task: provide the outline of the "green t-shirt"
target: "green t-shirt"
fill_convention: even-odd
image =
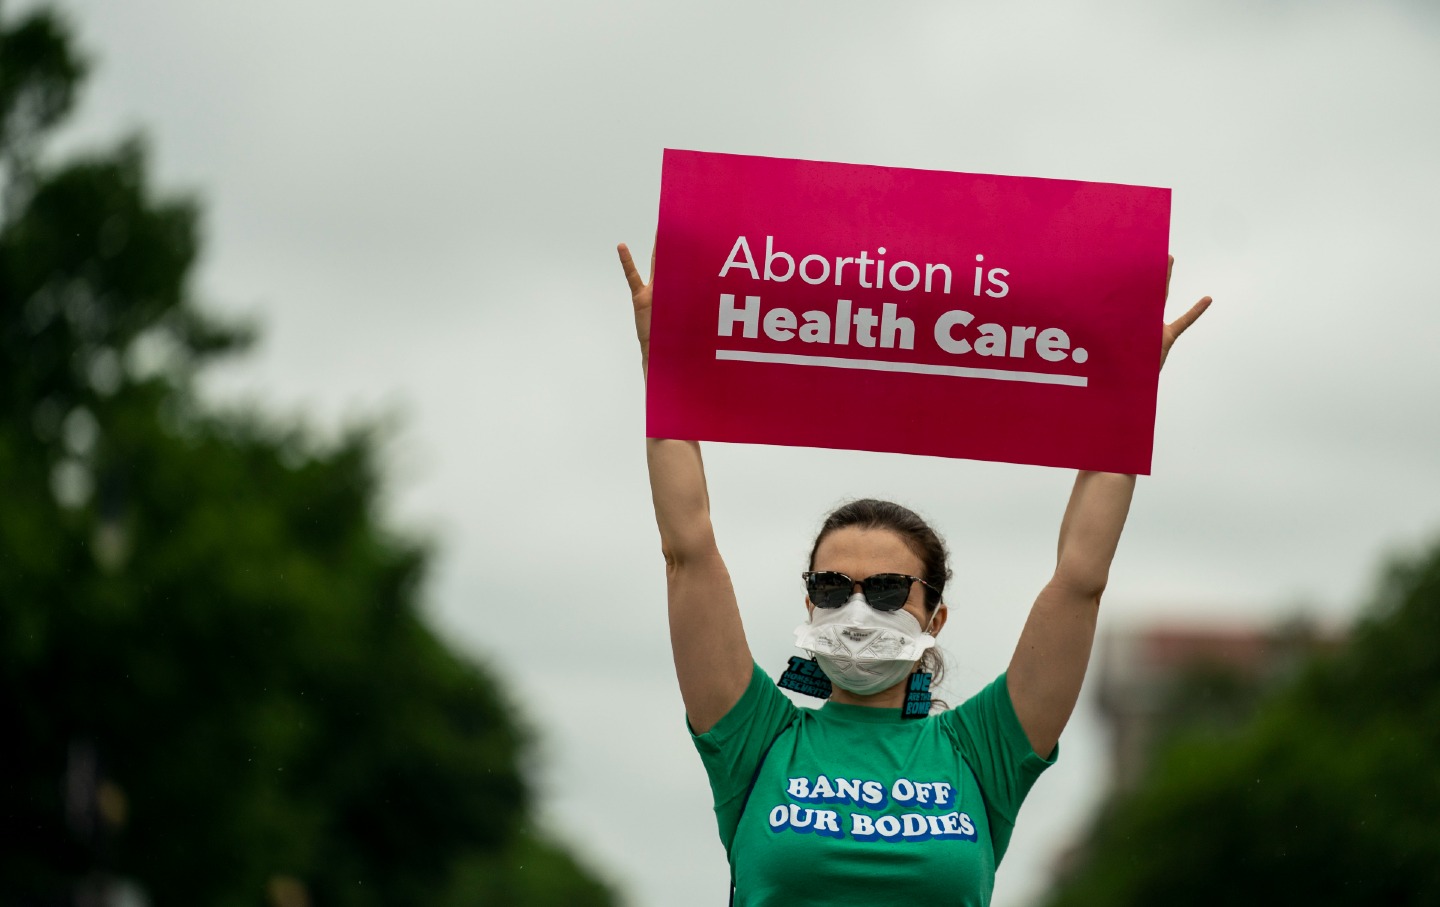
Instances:
[[[904,720],[899,710],[826,703],[820,709],[800,708],[787,699],[757,665],[743,697],[710,731],[692,736],[710,779],[721,841],[726,847],[736,885],[735,904],[750,907],[883,903],[987,905],[992,894],[995,869],[1006,850],[1020,805],[1039,774],[1053,762],[1033,753],[1010,701],[1004,674],[958,708],[921,719]]]

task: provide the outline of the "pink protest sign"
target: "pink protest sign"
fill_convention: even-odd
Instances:
[[[1170,192],[1166,189],[666,150],[663,167],[647,399],[647,434],[658,437],[885,451],[1137,473],[1149,473],[1165,288]]]

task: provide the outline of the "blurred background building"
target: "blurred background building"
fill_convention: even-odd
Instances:
[[[1210,623],[1170,621],[1111,631],[1102,636],[1096,655],[1098,701],[1111,741],[1110,782],[1117,791],[1130,790],[1143,778],[1158,744],[1176,731],[1200,728],[1229,731],[1243,724],[1266,694],[1294,679],[1296,672],[1316,654],[1337,652],[1344,644],[1347,632],[1338,628],[1322,628],[1302,619],[1273,626],[1230,621]]]

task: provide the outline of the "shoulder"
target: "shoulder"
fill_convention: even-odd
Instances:
[[[722,751],[747,738],[766,737],[766,743],[797,718],[802,710],[784,695],[759,665],[755,663],[747,685],[739,700],[713,726],[703,733],[696,733],[687,718],[687,727],[697,748],[701,753]]]
[[[1016,712],[1008,690],[1006,674],[1002,673],[979,691],[958,706],[933,718],[973,765],[979,762],[1023,764],[1037,773],[1052,764],[1058,755],[1058,746],[1046,757],[1034,752]]]

